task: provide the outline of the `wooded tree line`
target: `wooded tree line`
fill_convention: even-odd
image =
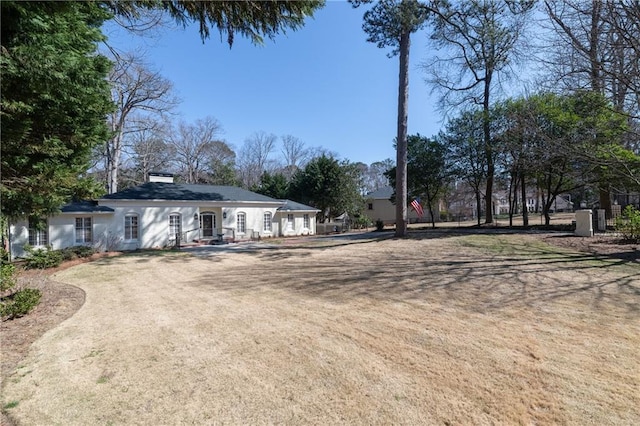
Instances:
[[[509,91],[527,92],[518,88],[517,72],[528,71],[519,64],[539,65],[535,86],[544,90],[532,94],[544,100],[547,93],[572,96],[587,91],[605,98],[607,106],[626,121],[625,129],[611,130],[608,152],[592,155],[591,162],[600,163],[600,180],[580,183],[594,185],[598,191],[600,206],[610,212],[612,180],[603,178],[611,172],[612,161],[602,164],[603,157],[611,157],[630,179],[625,182],[637,183],[638,123],[640,116],[640,99],[638,89],[640,81],[640,3],[635,0],[606,1],[594,0],[522,1],[498,0],[448,1],[444,0],[421,1],[414,0],[351,0],[355,7],[365,3],[375,3],[364,15],[363,29],[372,41],[382,48],[392,47],[391,56],[399,55],[398,133],[396,138],[397,156],[395,178],[397,200],[396,235],[403,236],[406,230],[406,207],[410,200],[405,196],[413,190],[407,185],[413,178],[408,175],[407,108],[408,64],[411,35],[425,29],[434,52],[424,64],[427,81],[440,96],[440,106],[450,119],[449,131],[456,131],[470,124],[455,117],[474,118],[474,133],[460,148],[482,160],[469,183],[474,186],[478,205],[491,202],[494,191],[494,181],[501,170],[497,162],[501,155],[494,128],[498,125],[494,114],[498,103],[505,99]],[[546,186],[562,186],[563,167],[552,171]],[[493,222],[493,209],[485,208],[485,223]],[[526,178],[519,176],[521,187],[525,186]]]
[[[545,93],[498,102],[490,108],[490,135],[492,162],[495,166],[496,187],[507,192],[510,215],[522,213],[524,224],[528,226],[528,208],[523,204],[533,192],[539,200],[539,209],[548,225],[556,198],[562,194],[570,194],[573,203],[591,206],[598,201],[602,187],[621,194],[639,190],[640,157],[622,145],[622,138],[629,133],[627,116],[617,112],[604,96],[590,91],[581,91],[566,95]],[[433,218],[439,200],[445,200],[461,186],[473,193],[478,223],[484,209],[492,209],[493,195],[487,201],[484,197],[490,162],[484,144],[484,110],[467,110],[449,121],[443,131],[431,138],[416,135],[408,137],[408,193],[411,198],[420,197]],[[392,181],[395,175],[392,169],[388,175]]]

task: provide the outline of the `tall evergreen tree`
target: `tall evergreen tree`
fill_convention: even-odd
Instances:
[[[97,43],[104,40],[99,27],[111,16],[96,3],[72,2],[24,2],[2,1],[0,5],[1,17],[1,98],[2,130],[1,161],[2,171],[0,190],[2,201],[1,214],[8,217],[45,216],[54,212],[65,202],[72,198],[94,195],[99,186],[90,179],[79,178],[87,169],[92,148],[107,139],[108,133],[105,117],[112,108],[106,76],[110,68],[110,60],[96,53]]]
[[[362,207],[362,198],[358,189],[358,171],[354,165],[347,162],[340,162],[336,159],[322,155],[312,160],[302,169],[295,174],[290,188],[290,195],[292,199],[309,205],[318,208],[322,213],[324,221],[334,218],[346,212],[355,216]]]
[[[426,5],[416,0],[380,0],[369,10],[364,15],[363,29],[367,33],[369,42],[376,43],[379,48],[393,47],[390,56],[399,56],[398,112],[397,119],[396,156],[396,193],[398,198],[396,205],[396,237],[402,237],[406,235],[407,225],[407,147],[408,121],[408,102],[410,35],[420,29],[425,23],[430,9]],[[371,3],[371,0],[351,0],[354,7],[367,3]]]

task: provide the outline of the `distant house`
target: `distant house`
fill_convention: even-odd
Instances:
[[[365,209],[364,214],[374,223],[378,220],[382,220],[385,225],[391,225],[395,224],[396,218],[396,206],[390,200],[395,190],[390,186],[386,186],[369,193],[365,197]],[[430,221],[430,217],[427,209],[425,207],[423,217],[419,218],[416,212],[412,208],[408,207],[407,211],[409,223],[414,223],[419,221],[423,222]]]
[[[509,207],[508,192],[503,190],[495,192],[493,198],[494,214],[499,215],[509,214]],[[571,196],[567,194],[559,194],[555,199],[550,209],[550,213],[557,212],[574,212],[574,206],[571,200]],[[541,211],[542,207],[542,199],[536,191],[528,191],[525,204],[528,212],[532,213]],[[513,213],[517,214],[522,213],[523,204],[519,193],[518,196],[518,211]]]
[[[278,200],[233,186],[217,186],[173,183],[173,177],[169,174],[151,174],[150,182],[90,201],[76,202],[63,206],[59,214],[47,218],[43,227],[25,220],[13,223],[10,228],[10,247],[13,258],[25,256],[24,245],[29,244],[36,247],[48,245],[55,249],[79,245],[89,245],[112,250],[132,250],[142,248],[155,248],[173,245],[178,241],[183,242],[225,240],[237,241],[278,236],[313,235],[317,232],[315,217],[320,210],[288,200]]]

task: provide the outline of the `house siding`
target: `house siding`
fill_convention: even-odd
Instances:
[[[395,224],[396,218],[396,212],[395,210],[396,206],[387,199],[367,199],[366,202],[367,210],[364,212],[374,225],[377,220],[382,220],[385,225],[390,225]],[[416,222],[419,218],[416,212],[411,207],[407,207],[407,212],[408,218],[410,222]],[[426,208],[422,220],[429,218],[429,214]],[[372,204],[372,209],[368,209],[369,204]]]
[[[315,218],[316,214],[313,212],[300,212],[283,210],[278,212],[277,220],[279,229],[277,234],[284,237],[293,236],[316,235],[316,223]],[[304,227],[304,214],[309,214],[309,228]],[[292,228],[288,226],[288,214],[292,214],[294,219]]]
[[[114,214],[76,213],[65,213],[47,218],[47,223],[48,245],[53,249],[60,249],[80,245],[94,246],[103,250],[107,249],[107,237]],[[20,220],[10,226],[10,237],[12,258],[18,258],[26,256],[24,246],[28,244],[29,240],[28,227],[28,221],[24,220]],[[75,219],[80,217],[90,217],[92,221],[92,242],[83,244],[76,243],[75,226]]]

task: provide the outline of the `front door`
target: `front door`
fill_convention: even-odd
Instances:
[[[216,222],[215,213],[204,213],[200,215],[201,223],[201,230],[203,238],[212,238],[216,233]]]

